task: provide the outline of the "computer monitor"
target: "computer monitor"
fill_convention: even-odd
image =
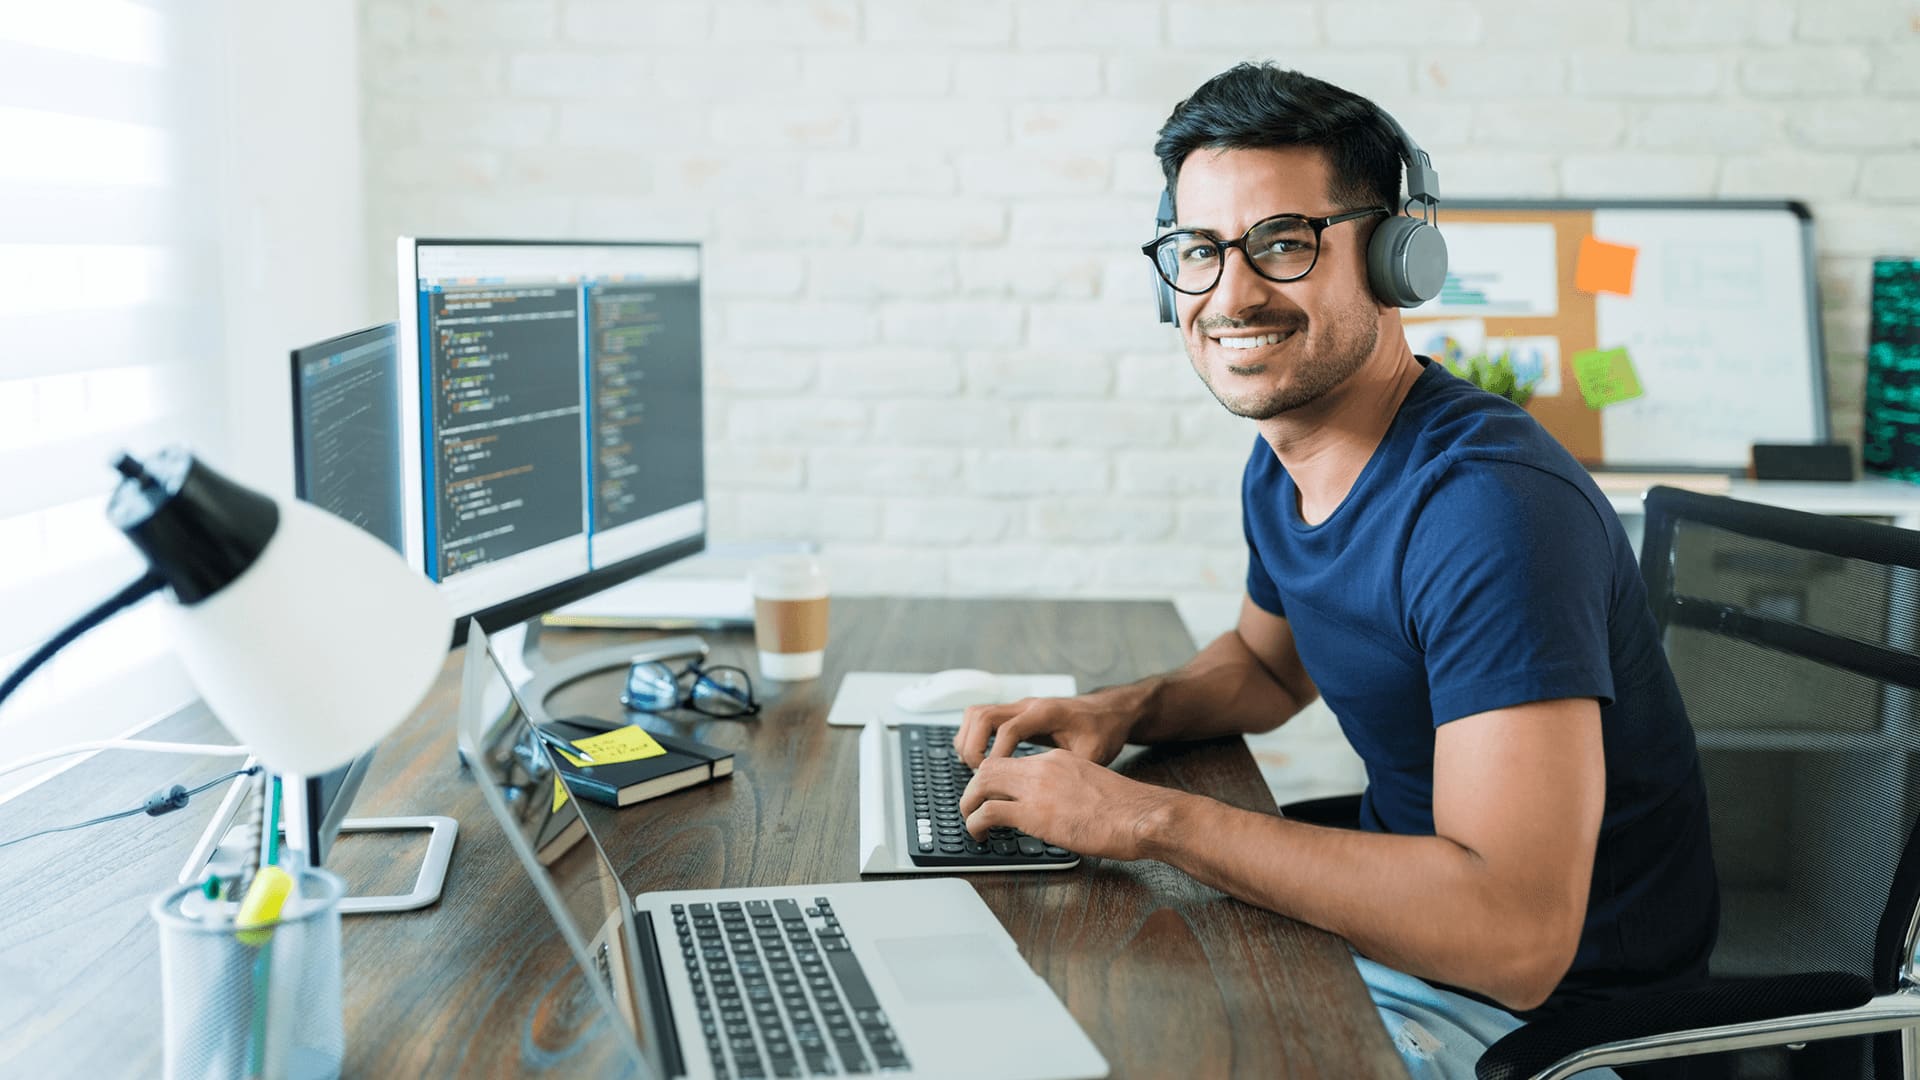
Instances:
[[[292,415],[296,497],[357,525],[403,555],[407,554],[405,469],[400,418],[399,372],[395,324],[387,323],[328,339],[292,352]]]
[[[407,485],[422,497],[403,500],[406,535],[421,537],[419,563],[460,617],[476,616],[487,629],[505,627],[705,549],[700,247],[685,243],[400,239],[398,244],[400,419]]]
[[[294,495],[365,530],[404,556],[407,550],[404,472],[400,417],[399,371],[395,324],[387,323],[331,338],[291,351]],[[371,750],[345,767],[304,780],[306,836],[305,849],[314,865],[322,865],[373,754]]]

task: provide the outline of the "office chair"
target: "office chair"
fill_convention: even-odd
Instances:
[[[1701,750],[1723,913],[1707,986],[1577,1008],[1522,1026],[1487,1049],[1475,1069],[1479,1080],[1560,1080],[1595,1067],[1617,1067],[1624,1080],[1719,1076],[1839,1079],[1920,1077],[1920,973],[1915,951],[1920,924],[1920,533],[1657,487],[1647,495],[1641,572]],[[1289,804],[1283,815],[1322,824],[1357,827],[1357,795]]]

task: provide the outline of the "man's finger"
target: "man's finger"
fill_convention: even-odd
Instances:
[[[999,724],[1013,713],[1013,707],[1005,705],[979,705],[968,707],[963,714],[962,722],[955,736],[954,747],[956,754],[971,767],[977,767],[984,756],[988,739]]]
[[[982,763],[963,791],[958,801],[958,808],[963,817],[984,802],[995,799],[1008,800],[1016,798],[1010,783],[1013,779],[1014,769],[1010,768],[1011,763],[1002,763],[993,758]]]
[[[991,828],[1013,824],[1012,819],[1015,804],[1001,800],[988,800],[965,816],[965,826],[970,836],[977,841],[982,840]]]
[[[1030,732],[1040,726],[1031,711],[1024,711],[1019,714],[1008,718],[997,727],[992,745],[987,750],[986,756],[992,758],[1001,758],[1010,757],[1021,741],[1025,740]]]

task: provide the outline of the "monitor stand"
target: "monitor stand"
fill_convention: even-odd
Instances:
[[[351,819],[340,822],[339,833],[366,832],[427,831],[428,849],[409,893],[374,896],[347,896],[339,903],[342,914],[368,914],[414,910],[436,903],[443,890],[458,829],[458,820],[443,816],[420,816]],[[211,875],[235,874],[245,862],[252,831],[247,823],[236,820],[254,781],[252,776],[239,776],[229,786],[218,809],[180,871],[178,881],[184,885],[202,883]],[[249,756],[245,765],[250,768],[256,761]],[[287,836],[283,817],[282,837]]]
[[[533,723],[545,723],[555,719],[545,705],[548,698],[566,686],[592,674],[608,670],[622,670],[636,662],[706,657],[711,650],[705,640],[697,635],[678,635],[605,647],[559,660],[550,660],[538,649],[542,633],[541,620],[537,617],[522,624],[525,632],[519,654],[526,676],[518,688],[518,695],[527,708]],[[628,725],[625,719],[605,719],[595,716],[568,716],[568,723],[601,730],[614,730]]]

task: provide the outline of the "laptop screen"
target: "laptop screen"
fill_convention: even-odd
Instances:
[[[469,626],[459,718],[459,744],[490,810],[495,815],[604,1008],[631,1030],[641,1055],[657,1076],[665,1073],[661,1041],[651,1029],[654,1016],[646,982],[636,969],[642,955],[630,900],[534,729],[476,621]]]

